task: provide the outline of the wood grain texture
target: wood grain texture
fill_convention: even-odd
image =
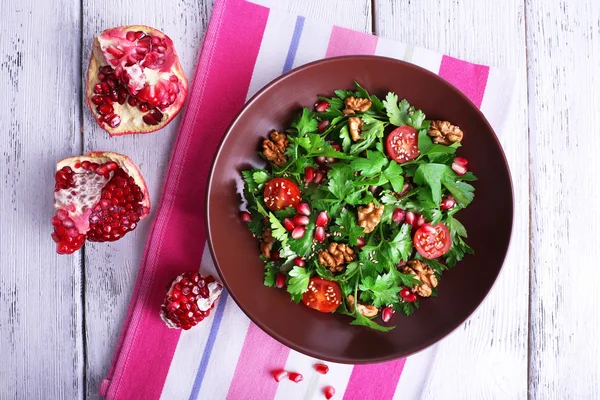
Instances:
[[[77,399],[83,396],[82,314],[81,301],[81,254],[62,256],[56,254],[56,245],[51,239],[53,206],[54,174],[57,160],[81,152],[79,92],[80,22],[79,2],[67,0],[40,2],[33,0],[3,0],[0,4],[0,163],[0,399]]]
[[[531,399],[600,399],[600,339],[600,297],[598,292],[600,245],[596,228],[600,225],[598,174],[600,163],[596,148],[600,110],[600,3],[596,0],[581,0],[577,2],[529,0],[526,4],[529,90],[531,169],[531,243],[530,370],[529,393]]]
[[[528,229],[528,172],[524,6],[522,1],[483,2],[478,0],[450,1],[426,0],[403,2],[392,0],[377,0],[375,8],[377,34],[474,62],[516,70],[520,79],[513,99],[514,105],[505,122],[505,129],[498,133],[511,168],[515,195],[515,216],[511,246],[503,271],[487,299],[465,324],[440,343],[436,363],[432,366],[431,379],[422,390],[422,399],[523,399],[527,394],[528,278]]]
[[[112,138],[98,126],[87,106],[82,103],[84,118],[84,151],[108,150],[127,154],[138,164],[149,188],[153,211],[139,226],[136,230],[117,242],[87,244],[85,254],[85,286],[87,365],[87,398],[97,398],[100,383],[108,371],[128,307],[146,241],[161,194],[163,181],[183,111],[165,129],[145,135],[132,135]],[[142,24],[160,29],[172,39],[189,82],[191,82],[212,6],[212,1],[198,1],[128,0],[119,3],[118,7],[108,7],[106,1],[84,0],[83,5],[83,72],[87,69],[93,38],[103,30],[116,26]]]

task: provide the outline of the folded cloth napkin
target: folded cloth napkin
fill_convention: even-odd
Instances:
[[[381,364],[356,366],[329,363],[330,372],[322,376],[312,369],[316,360],[291,350],[265,334],[247,318],[225,291],[209,318],[190,331],[168,329],[158,316],[167,283],[182,272],[201,268],[202,273],[216,273],[206,243],[204,206],[206,184],[213,155],[227,126],[248,98],[271,80],[295,67],[322,58],[354,54],[373,54],[405,60],[437,73],[463,91],[485,114],[498,132],[507,109],[511,90],[511,74],[486,66],[473,64],[413,46],[288,14],[243,0],[216,0],[202,49],[189,100],[170,163],[158,212],[148,239],[134,291],[113,362],[107,377],[102,383],[100,393],[110,399],[300,399],[323,398],[323,386],[333,385],[338,399],[370,399],[417,398],[425,380],[435,351],[435,347],[412,357]],[[304,373],[303,383],[283,382],[278,385],[269,372],[282,367]]]

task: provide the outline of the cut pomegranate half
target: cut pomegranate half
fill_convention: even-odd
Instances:
[[[86,95],[88,105],[99,125],[113,136],[137,133],[147,133],[155,131],[168,124],[180,111],[187,95],[187,82],[171,39],[159,30],[145,26],[123,26],[106,30],[95,39],[88,69]]]
[[[136,228],[138,222],[148,215],[150,208],[150,202],[147,188],[139,170],[127,156],[110,152],[96,152],[81,156],[71,157],[58,162],[55,177],[54,205],[56,212],[52,219],[54,230],[52,237],[57,244],[57,253],[62,254],[70,254],[82,247],[86,239],[90,241],[115,241]]]
[[[219,297],[222,291],[222,285],[209,275],[205,277],[201,276],[198,272],[186,272],[176,277],[171,284],[162,305],[160,314],[161,318],[169,328],[179,328],[187,330],[196,325],[210,315],[210,311]]]

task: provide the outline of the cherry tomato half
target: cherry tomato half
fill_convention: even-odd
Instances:
[[[433,225],[426,223],[419,228],[415,233],[414,238],[414,244],[418,252],[424,257],[428,259],[433,259],[442,256],[448,252],[452,243],[450,234],[448,229],[444,224],[440,223]]]
[[[417,132],[415,129],[409,126],[401,126],[392,131],[387,138],[386,147],[388,156],[392,159],[400,164],[407,162],[416,158],[419,154]]]
[[[283,178],[274,178],[266,184],[264,191],[264,200],[267,207],[271,210],[275,211],[284,209],[289,206],[295,207],[301,201],[300,191],[297,185],[289,179]]]
[[[341,299],[341,290],[339,285],[336,281],[331,281],[318,277],[314,277],[310,279],[308,289],[303,295],[302,300],[307,307],[326,313],[333,312],[340,305]]]

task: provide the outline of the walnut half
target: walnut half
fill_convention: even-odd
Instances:
[[[289,142],[285,134],[274,131],[269,134],[269,139],[263,139],[263,152],[266,158],[270,161],[275,165],[279,167],[284,166],[286,162],[286,158],[284,154]]]
[[[361,118],[357,117],[351,117],[348,119],[348,123],[350,135],[353,141],[357,141],[361,139],[360,134],[364,123]]]
[[[431,296],[433,288],[437,287],[438,281],[432,268],[428,266],[423,262],[419,260],[411,260],[402,268],[402,272],[409,274],[418,279],[423,283],[419,285],[416,285],[414,289],[415,293],[422,297],[427,297]]]
[[[355,114],[356,111],[365,112],[371,108],[372,103],[369,99],[365,98],[357,98],[353,96],[350,96],[345,99],[345,108],[343,111],[343,115],[350,115]]]
[[[370,318],[377,316],[378,312],[378,310],[375,306],[371,305],[366,305],[359,303],[358,303],[356,307],[359,312],[364,316]],[[351,313],[354,309],[354,303],[355,303],[353,295],[348,295],[346,302],[347,302],[348,308]]]
[[[384,205],[377,206],[372,202],[365,207],[358,207],[358,217],[359,225],[364,229],[364,233],[368,233],[372,232],[379,223],[382,217],[384,209]]]
[[[345,268],[344,264],[353,261],[355,256],[353,251],[350,247],[341,243],[331,242],[327,250],[321,250],[318,254],[318,259],[319,263],[328,268],[332,272],[341,272]]]
[[[265,258],[270,258],[271,250],[275,241],[273,237],[270,229],[266,229],[264,233],[261,238],[260,247],[261,252],[262,256],[267,257]]]
[[[433,120],[431,124],[430,128],[428,132],[429,136],[431,136],[434,143],[446,145],[450,145],[453,143],[462,141],[463,136],[463,132],[458,126],[452,125],[449,121]]]

